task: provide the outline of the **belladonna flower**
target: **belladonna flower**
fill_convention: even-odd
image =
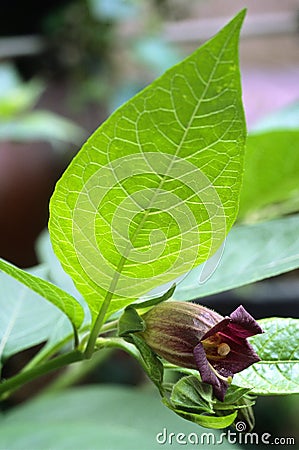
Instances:
[[[228,386],[232,379],[233,375],[245,369],[260,359],[252,347],[247,341],[248,337],[264,332],[255,320],[241,305],[229,317],[223,317],[217,313],[205,307],[192,303],[169,301],[158,304],[143,316],[146,327],[145,331],[141,334],[146,343],[160,356],[169,362],[185,368],[198,369],[201,376],[202,381],[212,385],[214,394],[219,400],[223,401]]]

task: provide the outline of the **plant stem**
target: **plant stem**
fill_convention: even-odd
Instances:
[[[84,377],[99,365],[105,361],[110,355],[113,349],[105,349],[103,348],[100,352],[93,354],[93,356],[90,360],[86,360],[77,362],[72,365],[67,367],[65,371],[49,385],[43,390],[42,394],[51,392],[56,392],[72,385],[79,382]]]
[[[84,354],[87,359],[91,358],[92,355],[94,351],[95,344],[99,334],[105,318],[107,312],[113,295],[113,293],[109,291],[106,296],[104,300],[96,320],[90,334],[86,349]]]
[[[99,337],[96,341],[96,346],[98,351],[104,348],[108,349],[109,348],[116,348],[120,349],[124,351],[136,359],[140,364],[145,371],[146,371],[146,365],[136,346],[125,341],[121,338],[116,337],[108,338],[103,338]]]
[[[46,362],[38,366],[24,372],[22,372],[7,380],[2,382],[0,385],[0,399],[3,394],[6,396],[16,390],[25,383],[29,382],[38,377],[45,374],[58,369],[72,363],[80,361],[83,359],[83,354],[79,350],[75,350],[69,353],[61,355]]]
[[[111,321],[104,324],[103,325],[101,328],[101,334],[111,331],[116,330],[118,327],[118,319]]]

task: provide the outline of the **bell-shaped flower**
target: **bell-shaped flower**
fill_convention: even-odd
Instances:
[[[219,400],[223,401],[228,386],[234,374],[243,370],[260,360],[253,348],[248,342],[246,338],[264,332],[255,320],[241,305],[229,317],[223,317],[214,311],[203,306],[192,303],[168,301],[155,306],[143,316],[146,328],[141,334],[146,343],[160,356],[169,362],[179,366],[198,370],[201,376],[202,381],[212,385],[214,394]]]

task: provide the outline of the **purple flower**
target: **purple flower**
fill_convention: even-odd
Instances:
[[[173,364],[183,367],[197,369],[201,376],[202,381],[212,385],[214,394],[219,400],[223,401],[228,386],[232,379],[233,375],[245,369],[260,359],[252,347],[247,341],[249,337],[263,332],[257,322],[241,305],[228,317],[223,317],[214,311],[200,305],[190,303],[169,301],[161,303],[153,308],[143,316],[146,327],[145,331],[141,334],[145,341],[157,354]]]

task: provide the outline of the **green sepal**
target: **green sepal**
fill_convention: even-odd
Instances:
[[[213,396],[212,387],[211,385],[201,382],[197,377],[193,376],[182,377],[174,386],[170,398],[172,405],[176,408],[182,409],[190,412],[203,413],[207,413],[214,414],[213,405],[215,402],[212,397]]]
[[[177,285],[173,284],[170,289],[161,296],[142,302],[138,303],[134,303],[126,307],[118,322],[118,336],[123,337],[133,333],[145,331],[145,324],[143,320],[137,312],[136,309],[143,309],[147,308],[152,307],[160,303],[169,299],[173,294]]]
[[[241,417],[251,430],[254,423],[252,408],[255,402],[253,397],[249,395],[250,389],[242,388],[236,386],[230,385],[223,402],[216,399],[213,394],[212,386],[201,382],[197,376],[191,375],[181,378],[173,387],[172,392],[169,400],[164,399],[164,403],[171,409],[181,416],[202,426],[213,428],[220,428],[228,426],[232,424],[236,417]]]
[[[145,365],[145,369],[148,376],[158,388],[162,396],[163,394],[163,389],[162,385],[164,368],[162,363],[158,357],[145,342],[142,338],[135,334],[132,334],[125,338],[129,342],[134,344],[139,351],[144,361]]]
[[[166,291],[162,296],[153,298],[142,302],[136,303],[131,304],[129,307],[133,307],[136,309],[144,309],[146,308],[155,306],[171,298],[176,288],[176,284],[174,283],[169,290]]]
[[[118,322],[118,336],[123,337],[136,332],[141,332],[145,330],[145,324],[142,318],[140,317],[135,308],[134,308],[130,306],[126,308],[125,309]]]
[[[235,420],[237,416],[237,410],[231,414],[219,416],[213,415],[198,414],[184,411],[184,410],[176,408],[172,405],[166,397],[161,400],[166,406],[178,415],[186,420],[191,421],[203,427],[213,429],[222,429],[227,427],[231,425]]]
[[[243,403],[243,407],[238,410],[237,419],[237,421],[241,421],[246,423],[246,432],[251,432],[253,429],[255,425],[255,421],[254,412],[252,406],[254,405],[255,401],[254,402],[254,397],[246,395],[239,401]]]

